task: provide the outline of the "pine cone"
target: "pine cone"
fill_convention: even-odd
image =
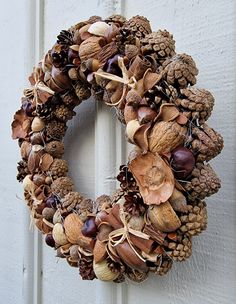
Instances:
[[[200,234],[202,231],[206,229],[207,225],[207,212],[206,203],[201,201],[194,205],[187,205],[188,213],[189,214],[185,214],[179,217],[181,221],[182,225],[180,229],[183,233],[191,237],[192,236]]]
[[[139,283],[144,282],[148,277],[148,272],[143,272],[127,267],[125,274],[126,277],[132,281]]]
[[[113,204],[117,202],[123,197],[125,192],[120,188],[116,190],[111,196],[112,204]]]
[[[50,154],[53,158],[61,158],[64,153],[64,144],[62,142],[58,141],[52,141],[48,143],[47,142],[45,149],[46,152]]]
[[[59,105],[61,106],[57,106],[54,112],[55,117],[59,120],[63,122],[65,122],[71,119],[72,119],[75,114],[76,113],[67,107],[68,106],[63,105]]]
[[[117,177],[117,179],[120,183],[122,190],[127,191],[138,191],[138,187],[136,182],[134,178],[132,173],[129,171],[127,166],[126,165],[122,165],[121,167],[120,165],[120,172]]]
[[[191,178],[190,182],[182,183],[182,185],[187,192],[188,195],[190,200],[193,201],[197,199],[203,199],[216,193],[220,189],[221,185],[220,180],[212,168],[209,164],[204,165],[203,163],[197,163],[191,174]]]
[[[68,165],[66,160],[59,159],[55,158],[53,162],[48,171],[48,173],[53,179],[54,180],[60,177],[66,176],[66,175],[68,172]]]
[[[144,55],[152,54],[154,53],[156,54],[158,63],[162,63],[166,58],[171,57],[175,55],[175,41],[172,34],[165,30],[164,31],[160,30],[157,32],[153,32],[145,36],[141,41],[141,50]]]
[[[222,136],[213,129],[208,126],[207,124],[203,124],[200,128],[194,127],[192,130],[192,136],[193,138],[191,143],[191,149],[197,157],[197,161],[201,162],[204,161],[208,161],[215,157],[220,153],[223,148],[223,140]]]
[[[148,19],[142,16],[137,15],[126,21],[121,29],[129,31],[131,35],[135,36],[140,39],[145,37],[146,35],[151,33],[151,28]]]
[[[75,92],[80,101],[85,100],[86,100],[91,96],[91,92],[89,88],[84,85],[80,83],[78,83],[75,87]]]
[[[98,197],[95,202],[97,211],[98,212],[102,210],[105,210],[111,208],[112,202],[111,197],[107,195],[102,195]]]
[[[20,182],[22,182],[25,177],[25,176],[29,174],[28,165],[26,161],[22,160],[18,162],[17,167],[18,172],[17,176],[17,180]]]
[[[163,255],[160,259],[160,265],[157,266],[154,271],[152,270],[156,275],[158,275],[162,276],[168,273],[169,270],[171,269],[173,264],[173,260],[168,257],[163,257]]]
[[[64,122],[60,122],[56,120],[52,120],[46,124],[46,135],[47,139],[51,139],[60,140],[65,135],[66,131],[67,128],[65,123]]]
[[[114,14],[105,19],[105,22],[109,24],[114,23],[120,26],[122,26],[126,20],[126,18],[121,15],[117,14]]]
[[[37,104],[36,109],[36,113],[38,117],[39,115],[39,117],[47,120],[52,118],[53,115],[52,111],[53,113],[54,106],[49,102],[47,102],[43,104]]]
[[[198,70],[194,61],[191,56],[190,56],[186,54],[176,54],[175,56],[171,58],[164,61],[163,65],[164,71],[166,75],[166,79],[169,84],[182,88],[186,88],[189,84],[194,85],[196,82],[196,77],[194,77],[198,74]]]
[[[61,198],[64,198],[69,192],[73,191],[74,185],[72,181],[69,177],[60,177],[52,182],[51,187],[52,192]]]
[[[60,97],[62,97],[62,101],[63,101],[65,105],[69,106],[69,105],[74,107],[75,106],[79,105],[81,102],[81,101],[74,92],[69,92],[65,93],[65,94]]]
[[[190,88],[180,90],[182,96],[175,101],[175,104],[182,107],[185,111],[190,111],[191,113],[191,118],[195,120],[198,120],[200,124],[203,124],[210,116],[213,109],[214,103],[214,98],[212,94],[208,91],[204,89],[199,89],[194,87],[190,87]]]
[[[191,238],[186,235],[182,234],[178,234],[177,239],[176,241],[170,241],[167,246],[168,248],[166,251],[167,254],[172,260],[177,261],[183,261],[190,257],[192,253],[192,243]]]
[[[68,60],[68,49],[65,43],[65,45],[57,44],[55,44],[51,51],[48,53],[50,53],[53,66],[57,67],[55,68],[60,68],[65,66],[67,64]]]
[[[73,45],[73,36],[71,32],[67,30],[62,30],[58,36],[57,37],[57,43],[63,45],[68,46]]]
[[[94,22],[102,21],[102,18],[100,16],[94,15],[90,17],[86,22],[86,23],[91,24],[96,23]]]
[[[107,264],[110,270],[115,273],[119,273],[121,274],[125,272],[125,267],[124,265],[117,262],[115,262],[110,258],[107,259]]]
[[[146,92],[145,96],[146,100],[150,106],[152,108],[156,109],[160,107],[162,103],[175,103],[176,99],[177,99],[178,93],[176,89],[171,85],[169,85],[166,81],[162,81],[160,84],[156,85],[151,89]]]
[[[79,271],[80,274],[83,280],[92,280],[96,277],[94,272],[93,269],[93,258],[92,256],[88,256],[82,255],[78,263]]]
[[[89,214],[91,214],[93,212],[94,204],[92,200],[90,199],[86,199],[84,198],[76,207],[76,211],[79,216],[80,216],[80,218],[84,223],[87,219]]]
[[[81,194],[78,192],[69,192],[62,200],[62,208],[65,209],[66,212],[70,212],[76,208],[81,202],[83,198]]]
[[[125,201],[123,206],[125,211],[133,216],[139,216],[144,214],[146,210],[143,200],[140,194],[139,194],[135,192],[129,192],[124,196],[125,200]]]

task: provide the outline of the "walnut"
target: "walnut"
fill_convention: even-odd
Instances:
[[[62,142],[58,141],[52,141],[46,144],[46,146],[45,151],[51,155],[52,157],[57,158],[61,158],[64,153],[64,144]]]

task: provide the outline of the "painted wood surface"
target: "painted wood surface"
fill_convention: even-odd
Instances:
[[[185,304],[230,304],[236,302],[236,240],[234,235],[236,226],[236,206],[235,202],[236,162],[235,150],[236,146],[235,100],[236,94],[236,6],[234,0],[205,0],[169,0],[165,1],[153,0],[140,1],[140,0],[113,1],[103,0],[43,0],[2,1],[0,33],[3,41],[0,45],[2,64],[0,100],[1,112],[0,128],[2,132],[1,141],[3,149],[1,153],[0,172],[1,209],[0,234],[1,247],[0,254],[0,303],[15,304],[49,304],[53,303],[116,304],[138,303]],[[65,261],[55,258],[55,252],[44,245],[40,235],[36,232],[30,232],[28,212],[22,201],[18,197],[23,197],[21,187],[15,180],[15,165],[19,157],[16,142],[11,141],[9,123],[20,99],[22,90],[26,84],[27,76],[33,65],[54,42],[56,36],[60,30],[92,15],[107,16],[115,12],[121,13],[129,17],[136,14],[145,15],[151,22],[153,30],[166,29],[174,34],[177,51],[187,53],[193,56],[199,69],[198,86],[206,88],[214,94],[216,102],[214,111],[209,123],[223,135],[225,140],[225,148],[221,156],[211,163],[223,181],[220,193],[207,200],[209,216],[208,230],[200,236],[194,239],[193,256],[185,263],[175,265],[171,273],[164,277],[152,277],[140,286],[129,282],[121,285],[82,281],[79,276],[77,270],[68,266]],[[130,148],[124,144],[124,135],[122,127],[115,120],[113,111],[101,104],[95,104],[92,99],[83,103],[77,110],[78,114],[70,124],[65,140],[67,148],[65,159],[69,161],[70,175],[74,180],[78,191],[89,197],[94,198],[103,193],[111,193],[116,186],[115,178],[119,165],[125,161],[125,157]]]

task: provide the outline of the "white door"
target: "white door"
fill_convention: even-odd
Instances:
[[[5,153],[1,153],[0,182],[2,214],[0,225],[1,237],[0,264],[0,303],[15,304],[65,304],[70,303],[93,304],[144,304],[149,303],[172,304],[233,304],[236,300],[236,240],[235,236],[236,210],[235,198],[236,130],[235,118],[236,78],[236,6],[234,0],[192,0],[188,1],[180,0],[125,0],[26,0],[22,1],[12,0],[1,4],[1,34],[5,43],[1,50],[2,71],[7,73],[8,77],[1,76],[1,83],[6,82],[6,87],[2,89],[0,102],[2,117],[0,122],[6,149]],[[26,84],[27,75],[37,60],[52,46],[59,31],[68,27],[93,15],[108,16],[115,13],[124,14],[127,18],[137,15],[144,15],[150,20],[153,30],[166,29],[173,33],[176,43],[177,51],[189,53],[195,60],[199,69],[198,86],[206,88],[214,94],[216,102],[210,124],[224,136],[225,146],[224,152],[211,163],[222,180],[222,190],[208,200],[209,223],[207,231],[194,240],[192,257],[185,263],[176,264],[168,275],[164,277],[150,276],[148,280],[139,285],[130,282],[119,284],[94,281],[82,281],[76,268],[70,268],[64,260],[55,258],[55,252],[45,245],[38,233],[29,231],[28,212],[24,204],[16,195],[22,197],[22,190],[15,180],[15,164],[19,157],[16,145],[10,139],[9,126],[12,115],[18,107],[22,89]],[[89,197],[94,198],[103,193],[109,194],[116,186],[115,178],[120,164],[125,162],[129,147],[125,144],[123,128],[114,118],[114,113],[107,106],[97,105],[92,99],[83,103],[77,111],[77,115],[70,124],[65,140],[67,149],[65,157],[69,162],[70,174],[77,186],[77,190]]]

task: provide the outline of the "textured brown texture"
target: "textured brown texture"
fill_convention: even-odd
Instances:
[[[153,271],[151,268],[151,272],[152,271],[157,275],[163,276],[164,275],[168,273],[172,267],[173,263],[173,260],[167,257],[162,257],[164,258],[161,258],[159,263],[160,263]]]
[[[60,121],[65,122],[71,119],[72,119],[75,114],[75,112],[74,112],[70,109],[64,105],[60,105],[55,108],[54,114],[56,118]]]
[[[156,32],[153,32],[147,35],[142,39],[141,40],[141,50],[144,55],[156,53],[158,63],[160,63],[167,58],[175,55],[175,42],[172,34],[165,30],[160,30]]]
[[[200,124],[204,123],[210,116],[213,109],[214,103],[214,98],[212,94],[208,91],[204,89],[199,89],[194,87],[190,87],[190,88],[180,90],[181,94],[181,98],[178,98],[175,102],[176,105],[180,106],[186,111],[190,111],[191,113],[191,119],[196,120],[198,120]]]
[[[49,169],[48,174],[54,179],[56,179],[60,177],[66,176],[68,172],[68,166],[67,161],[60,159],[54,159],[53,163],[52,164]]]
[[[62,177],[58,178],[52,183],[51,188],[52,192],[59,196],[61,198],[65,197],[69,192],[73,191],[73,189],[74,185],[72,181],[69,177]]]
[[[55,158],[61,158],[64,153],[64,144],[62,142],[58,141],[52,141],[48,143],[47,142],[45,149],[45,151]]]
[[[215,157],[222,151],[223,147],[223,137],[217,132],[206,124],[202,124],[201,128],[193,127],[192,131],[191,149],[197,156],[197,160],[200,162],[204,161],[208,161]]]
[[[193,205],[188,205],[187,207],[188,213],[181,216],[180,217],[180,218],[182,225],[179,229],[184,233],[189,236],[199,235],[201,232],[207,228],[207,212],[206,203],[201,201],[200,202]]]
[[[80,193],[78,192],[69,192],[62,200],[62,206],[63,210],[65,208],[67,212],[69,212],[73,211],[82,200],[82,197]]]
[[[181,88],[186,88],[188,84],[194,85],[196,82],[196,77],[198,73],[198,70],[194,61],[191,56],[190,56],[186,54],[177,54],[171,58],[164,61],[163,65],[164,71],[166,75],[166,79],[169,84],[178,86]]]
[[[196,166],[192,172],[190,181],[185,182],[187,183],[182,183],[182,185],[187,192],[188,195],[191,200],[200,199],[204,199],[204,198],[212,195],[217,192],[220,188],[221,184],[220,180],[212,168],[209,164],[197,163]]]
[[[168,255],[172,260],[181,262],[182,261],[186,260],[192,253],[192,242],[191,238],[186,235],[182,234],[178,234],[177,239],[175,242],[172,241],[168,243],[168,250],[166,251]]]
[[[113,14],[115,15],[112,15],[105,19],[106,22],[111,23],[115,23],[121,26],[123,25],[126,20],[126,18],[121,15],[117,14]]]
[[[122,28],[123,30],[127,30],[128,31],[133,35],[134,35],[138,38],[142,38],[146,36],[144,35],[151,33],[151,29],[150,24],[147,18],[138,15],[133,17],[132,18],[125,22]]]
[[[63,139],[62,138],[65,134],[67,128],[65,124],[65,123],[57,121],[58,120],[52,120],[47,124],[45,129],[47,138],[57,140]]]

